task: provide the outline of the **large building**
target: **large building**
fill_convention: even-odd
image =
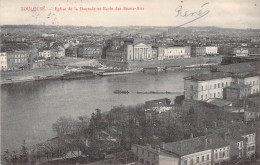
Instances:
[[[100,45],[90,44],[86,44],[84,45],[80,45],[78,48],[78,57],[81,57],[93,59],[100,59],[102,55],[102,46]]]
[[[14,70],[18,69],[27,68],[28,66],[30,56],[30,52],[28,51],[9,51],[11,52],[6,52],[7,54],[7,70]]]
[[[51,58],[51,50],[47,48],[45,49],[43,49],[39,50],[39,57],[42,57],[48,59],[46,58]]]
[[[5,52],[0,52],[0,71],[6,71],[8,69],[7,66],[7,53]]]
[[[225,137],[219,136],[215,134],[193,138],[192,136],[190,139],[169,143],[163,143],[162,145],[162,149],[166,150],[179,156],[180,161],[180,165],[214,165],[223,164],[224,162],[228,162],[230,159],[230,146],[228,142],[229,141],[226,141]]]
[[[227,73],[219,72],[215,72],[217,73],[199,74],[198,74],[184,78],[184,91],[185,99],[198,100],[206,100],[210,98],[223,98],[223,88],[224,88],[231,85],[233,79],[231,74]]]
[[[106,46],[104,50],[105,54],[104,57],[105,55],[106,60],[110,61],[119,62],[127,62],[128,58],[129,58],[130,60],[130,54],[129,57],[127,55],[127,45],[133,45],[133,42],[134,40],[130,38],[113,38],[110,40],[108,40]],[[131,56],[131,58],[132,60],[133,56]],[[132,51],[131,53],[133,53]]]
[[[158,149],[151,148],[151,146],[149,145],[145,146],[134,144],[131,146],[131,150],[132,152],[135,156],[135,165],[179,165],[179,160],[178,156],[169,152]]]
[[[165,50],[164,55],[165,55],[167,59],[171,59],[186,58],[190,57],[190,47],[174,46],[173,47],[169,47],[166,49]]]
[[[251,86],[251,94],[259,93],[260,91],[260,77],[258,73],[252,72],[243,72],[245,73],[241,73],[234,75],[234,79],[237,84],[242,84]]]
[[[227,87],[224,88],[223,93],[223,99],[230,100],[241,100],[247,97],[251,94],[251,87],[250,85],[240,84],[232,84],[231,86]]]
[[[152,52],[152,46],[148,44],[146,44],[142,42],[139,42],[141,43],[127,45],[127,61],[144,61],[151,60],[153,59]]]
[[[205,47],[206,51],[206,55],[212,56],[210,55],[217,55],[218,53],[218,47],[211,46],[207,46]]]
[[[191,56],[195,57],[200,56],[206,56],[206,55],[210,56],[214,55],[218,55],[218,47],[212,46],[207,46],[205,47],[192,47],[191,50]]]

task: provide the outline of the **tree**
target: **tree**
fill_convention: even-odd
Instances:
[[[76,132],[78,129],[79,125],[73,118],[65,117],[61,117],[52,125],[53,131],[57,133],[57,136],[61,137],[67,134],[70,134]]]

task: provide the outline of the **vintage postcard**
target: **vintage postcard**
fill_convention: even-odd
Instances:
[[[0,61],[1,149],[1,164],[48,165],[60,164],[71,165],[217,165],[260,165],[260,159],[260,0],[254,0],[0,0]]]

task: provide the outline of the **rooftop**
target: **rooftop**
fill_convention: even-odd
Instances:
[[[220,148],[230,145],[229,144],[227,141],[225,141],[224,137],[220,136],[216,134],[212,134],[210,135],[204,136],[188,139],[176,142],[168,143],[163,144],[164,148],[164,150],[167,150],[180,156],[188,155],[191,154],[195,153],[200,152],[211,149]]]
[[[188,80],[191,79],[189,80],[200,81],[204,81],[218,79],[230,77],[233,76],[229,73],[221,72],[213,72],[215,73],[201,74],[197,74],[187,77],[183,78],[187,80]]]
[[[227,88],[236,89],[240,89],[249,88],[250,86],[251,85],[239,84],[232,84],[231,86],[225,87]]]
[[[224,100],[222,99],[217,98],[213,99],[208,99],[206,102],[210,104],[214,105],[218,107],[222,107],[231,105],[233,103],[230,101]]]

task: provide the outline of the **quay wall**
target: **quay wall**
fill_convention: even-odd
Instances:
[[[164,68],[168,66],[179,66],[183,67],[191,65],[200,64],[215,63],[220,64],[222,60],[222,56],[217,56],[215,57],[195,57],[180,59],[167,60],[153,61],[143,61],[125,62],[119,62],[103,60],[100,60],[100,64],[101,63],[107,66],[119,68],[124,69],[129,69],[138,70],[143,68],[156,67]]]

